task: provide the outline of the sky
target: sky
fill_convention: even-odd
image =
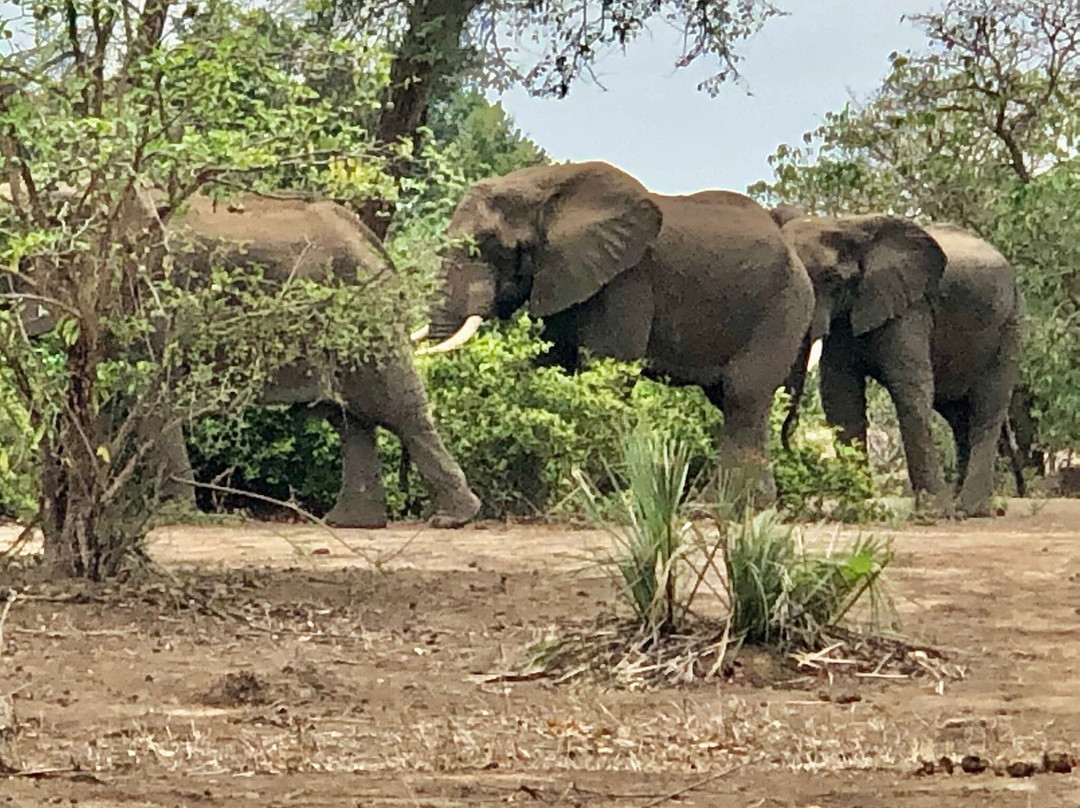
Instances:
[[[495,96],[524,132],[558,160],[601,159],[625,169],[657,193],[684,193],[713,187],[744,191],[753,181],[772,178],[767,159],[779,143],[801,143],[802,134],[822,123],[824,113],[876,89],[888,71],[890,52],[924,48],[927,39],[909,22],[901,22],[901,16],[938,7],[936,0],[778,0],[777,4],[791,15],[773,19],[751,40],[741,46],[743,85],[727,85],[715,99],[696,87],[716,63],[703,59],[677,71],[672,65],[680,52],[681,34],[661,25],[627,47],[626,53],[607,56],[594,71],[605,89],[585,81],[576,82],[566,99],[537,99],[518,89]]]

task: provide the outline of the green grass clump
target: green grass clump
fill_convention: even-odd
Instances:
[[[793,527],[782,523],[774,510],[767,510],[755,515],[747,514],[740,525],[720,530],[725,537],[723,552],[732,634],[747,643],[782,648],[815,648],[824,630],[842,621],[854,604],[865,596],[870,600],[871,624],[878,625],[889,603],[880,585],[880,575],[894,557],[887,543],[872,536],[858,538],[851,546],[821,554],[808,552],[802,545]]]
[[[660,432],[637,428],[624,439],[622,463],[618,474],[608,471],[614,485],[620,477],[626,486],[615,496],[615,502],[606,501],[597,488],[577,469],[575,475],[583,492],[587,510],[594,521],[612,537],[614,554],[606,562],[614,571],[622,593],[645,628],[652,633],[669,632],[675,628],[679,600],[680,564],[687,549],[691,526],[684,513],[683,502],[690,471],[691,453],[686,443]]]
[[[727,606],[728,633],[735,641],[785,650],[817,647],[825,631],[841,622],[860,599],[869,600],[871,626],[878,625],[888,604],[879,578],[894,556],[887,542],[871,537],[860,537],[846,547],[833,546],[823,553],[808,552],[794,527],[784,524],[774,508],[755,513],[734,498],[728,486],[719,485],[718,501],[712,507],[711,527],[693,522],[687,497],[692,454],[684,442],[661,431],[640,426],[624,437],[621,463],[608,472],[616,493],[607,497],[579,470],[574,472],[592,520],[612,538],[610,552],[599,561],[611,573],[643,632],[653,637],[687,631],[697,594],[711,591]]]

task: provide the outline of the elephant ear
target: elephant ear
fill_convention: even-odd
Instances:
[[[600,163],[581,166],[557,186],[544,211],[541,226],[543,235],[534,253],[535,272],[529,300],[531,312],[539,316],[546,316],[562,311],[591,297],[619,274],[637,265],[660,231],[662,215],[644,187],[628,175],[609,165]]]
[[[918,301],[936,296],[938,283],[944,271],[947,259],[937,242],[923,229],[910,220],[893,216],[876,216],[853,221],[851,225],[856,242],[862,247],[859,259],[861,275],[852,305],[850,317],[853,334],[859,336],[882,326],[889,320],[900,315]]]

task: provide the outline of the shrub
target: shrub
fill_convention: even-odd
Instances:
[[[340,441],[336,431],[325,419],[309,418],[301,406],[276,405],[248,408],[238,419],[203,418],[191,425],[188,434],[189,451],[196,478],[202,482],[218,481],[227,486],[283,500],[294,499],[301,507],[316,513],[324,513],[333,505],[340,485]],[[256,501],[245,497],[216,494],[206,489],[197,489],[197,497],[202,508],[231,507],[257,507]]]
[[[669,633],[676,629],[676,606],[680,607],[680,618],[688,610],[693,596],[680,601],[679,587],[688,569],[684,555],[692,544],[689,540],[691,526],[686,520],[682,504],[689,478],[690,453],[689,444],[662,433],[640,426],[624,439],[619,475],[626,481],[626,488],[615,496],[616,508],[608,508],[599,490],[579,468],[574,472],[590,516],[612,539],[613,556],[604,560],[604,566],[615,572],[619,589],[646,631],[651,634]]]
[[[879,621],[881,606],[887,604],[878,582],[893,556],[887,544],[874,538],[859,538],[849,545],[822,554],[807,552],[793,526],[783,524],[773,508],[756,514],[734,499],[722,484],[712,518],[714,530],[703,530],[692,522],[686,500],[690,452],[686,443],[663,432],[639,426],[623,440],[619,471],[628,482],[613,508],[606,508],[597,486],[580,470],[574,472],[592,520],[611,537],[610,552],[599,559],[602,566],[611,572],[635,617],[636,630],[654,638],[688,630],[695,597],[709,578],[722,577],[727,603],[728,636],[738,641],[785,650],[818,647],[824,631],[837,625],[864,595],[870,599],[872,623]],[[713,559],[722,558],[722,576]],[[742,518],[729,518],[738,511]]]
[[[35,441],[29,415],[10,383],[10,370],[5,368],[0,371],[0,518],[28,517],[36,510],[39,492],[37,458],[33,449]]]
[[[539,324],[523,314],[511,322],[491,326],[455,353],[419,357],[417,363],[425,381],[433,415],[443,438],[485,506],[485,516],[532,515],[574,507],[571,468],[578,467],[599,478],[621,456],[621,435],[635,423],[662,429],[687,443],[692,477],[715,460],[715,438],[723,419],[697,388],[677,388],[639,378],[639,365],[605,360],[588,361],[582,371],[568,375],[561,368],[536,365],[545,347],[539,336]],[[278,407],[250,408],[242,417],[228,422],[205,419],[191,427],[190,441],[197,478],[206,482],[233,469],[228,485],[281,499],[295,498],[300,505],[319,514],[331,507],[340,485],[340,445],[336,432],[325,421],[307,419],[301,408]],[[399,483],[401,448],[396,436],[380,431],[378,443],[389,507],[396,516],[419,517],[427,503],[422,480],[414,468],[409,468],[406,492]],[[250,506],[252,501],[237,497],[214,498],[203,492],[202,505]]]
[[[857,444],[840,442],[837,429],[826,426],[820,404],[816,401],[802,407],[799,426],[794,434],[790,450],[784,449],[779,439],[779,427],[787,413],[789,397],[781,390],[776,397],[772,411],[771,448],[779,505],[794,519],[833,519],[859,522],[884,517],[883,509],[875,500],[877,489],[867,456]]]
[[[514,321],[485,331],[458,352],[427,357],[420,362],[436,422],[449,448],[462,467],[473,488],[485,503],[485,512],[493,516],[542,513],[572,492],[570,470],[574,465],[598,474],[615,455],[621,430],[634,419],[634,386],[639,371],[635,365],[607,360],[590,362],[583,371],[569,376],[561,368],[535,365],[545,346],[538,339],[539,325],[523,314]]]

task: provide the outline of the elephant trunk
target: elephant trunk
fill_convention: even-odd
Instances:
[[[469,256],[464,249],[454,249],[444,260],[444,281],[432,307],[426,338],[442,347],[453,342],[446,350],[457,347],[474,334],[481,320],[490,314],[494,307],[494,281],[491,270],[486,263]]]
[[[804,337],[795,362],[784,383],[785,392],[790,396],[790,401],[788,411],[781,428],[781,442],[785,451],[791,451],[791,435],[798,422],[798,412],[805,385],[811,351],[815,340],[809,330]]]

